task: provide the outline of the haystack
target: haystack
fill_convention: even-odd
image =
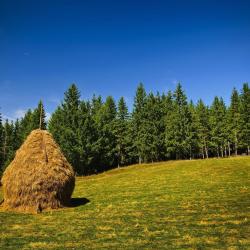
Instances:
[[[44,130],[37,129],[37,130],[32,131],[18,151],[17,151],[14,159],[6,169],[2,178],[4,198],[3,207],[7,210],[15,210],[25,212],[40,212],[45,209],[54,209],[70,205],[70,200],[75,184],[75,179],[73,170],[71,166],[63,155],[59,147],[55,142],[51,134]]]

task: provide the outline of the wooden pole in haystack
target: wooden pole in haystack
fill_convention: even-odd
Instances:
[[[41,129],[42,123],[42,105],[40,105],[40,118],[39,129]]]

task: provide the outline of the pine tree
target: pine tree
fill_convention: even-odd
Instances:
[[[165,122],[164,104],[159,92],[155,97],[153,93],[148,93],[150,94],[146,97],[145,108],[145,119],[142,127],[140,136],[142,143],[144,155],[144,162],[151,162],[158,161],[164,159],[165,153]]]
[[[60,146],[66,157],[72,165],[74,169],[78,174],[82,172],[80,161],[80,155],[81,155],[79,143],[80,120],[80,114],[79,110],[80,102],[80,93],[77,88],[75,84],[72,84],[66,92],[65,91],[64,99],[61,105],[52,116],[49,125],[49,129]]]
[[[243,145],[246,149],[247,154],[250,155],[250,89],[248,85],[248,83],[244,83],[243,86],[240,97],[241,101],[240,109],[241,121],[241,126],[240,124],[241,130],[241,140]]]
[[[13,143],[13,147],[14,151],[18,150],[22,143],[23,143],[21,135],[21,129],[19,119],[17,119],[14,124],[13,137],[14,138]]]
[[[64,117],[63,110],[61,106],[58,106],[54,112],[52,114],[48,124],[48,129],[53,136],[53,137],[58,144],[62,147],[63,134],[64,130]]]
[[[108,96],[104,104],[100,110],[99,116],[98,131],[99,139],[98,137],[99,143],[99,152],[101,159],[99,160],[101,160],[100,164],[101,164],[107,168],[113,167],[117,165],[116,144],[115,136],[114,131],[115,122],[117,111],[115,102],[113,98],[114,97]]]
[[[198,115],[197,115],[195,106],[192,101],[189,103],[188,110],[189,110],[187,120],[188,121],[187,126],[187,144],[189,147],[189,157],[190,159],[194,158],[198,156],[199,141],[198,130]]]
[[[231,101],[228,114],[229,114],[228,121],[228,129],[230,132],[230,140],[233,144],[235,156],[236,155],[238,154],[239,142],[240,130],[241,132],[240,123],[241,116],[240,113],[240,98],[237,90],[234,88],[232,92],[231,99]],[[229,146],[229,153],[230,151],[230,144]]]
[[[146,157],[144,140],[143,135],[144,137],[144,132],[145,126],[144,128],[145,122],[145,107],[147,94],[142,83],[140,83],[136,91],[136,95],[134,99],[134,107],[132,115],[133,122],[132,125],[133,128],[132,131],[134,139],[134,143],[136,150],[136,156],[137,154],[139,164],[140,164],[145,160],[144,158]]]
[[[129,163],[129,153],[130,143],[128,132],[129,134],[129,120],[128,122],[129,117],[128,108],[125,101],[123,97],[121,97],[118,102],[118,108],[117,117],[115,123],[114,131],[116,140],[116,150],[118,163],[118,167],[123,166]]]
[[[15,152],[14,144],[15,140],[14,135],[14,125],[13,121],[9,122],[7,119],[4,124],[4,134],[3,151],[4,165],[4,169],[8,166],[11,161],[13,160]]]
[[[227,137],[227,125],[226,112],[227,112],[225,104],[222,98],[218,98],[217,95],[214,99],[214,100],[210,109],[210,118],[211,138],[210,143],[213,150],[213,154],[218,156],[217,157],[221,156],[223,157],[224,156],[225,148],[227,145],[228,138]]]
[[[171,91],[168,91],[167,95],[162,94],[164,95],[162,96],[163,110],[163,122],[165,129],[164,139],[165,147],[165,153],[166,159],[171,159],[175,157],[174,153],[175,149],[172,147],[173,145],[174,144],[170,143],[172,137],[173,139],[174,135],[174,134],[172,130],[170,130],[172,126],[171,121],[173,114],[174,111],[173,106],[173,95]]]
[[[21,141],[23,142],[30,133],[34,128],[33,123],[34,125],[33,118],[33,113],[31,109],[30,109],[25,113],[24,117],[20,120],[20,133]]]
[[[39,128],[45,130],[46,128],[46,120],[45,122],[46,117],[45,110],[44,111],[44,106],[41,100],[40,100],[37,107],[33,112],[32,123],[32,129],[37,129]]]
[[[189,139],[190,133],[191,119],[192,119],[190,110],[189,109],[186,96],[184,92],[180,83],[177,86],[175,91],[173,95],[173,107],[171,112],[167,118],[166,125],[166,142],[167,152],[170,154],[174,154],[176,159],[180,159],[190,157],[192,149],[190,138]]]
[[[199,146],[202,157],[203,158],[208,158],[209,156],[209,142],[210,138],[209,115],[209,108],[206,106],[205,105],[201,99],[200,99],[197,104],[196,108],[197,120],[198,123],[197,132],[199,139]]]

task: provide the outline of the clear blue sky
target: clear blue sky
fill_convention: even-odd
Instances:
[[[0,102],[1,112],[6,117],[17,118],[28,108],[35,108],[40,98],[44,101],[47,112],[51,113],[62,99],[64,92],[73,81],[78,85],[83,98],[89,98],[95,93],[104,96],[113,95],[116,99],[123,95],[131,108],[136,87],[139,82],[143,82],[147,91],[165,91],[174,89],[177,81],[181,82],[189,97],[195,101],[200,97],[209,105],[215,95],[222,96],[228,102],[233,87],[241,88],[243,82],[250,82],[250,1],[191,0],[153,1],[103,1],[45,0],[41,1],[29,0],[0,0]]]

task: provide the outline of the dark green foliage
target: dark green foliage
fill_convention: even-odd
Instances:
[[[193,144],[192,137],[192,115],[187,102],[187,98],[180,84],[178,84],[176,89],[173,95],[173,102],[171,111],[167,117],[166,126],[166,144],[167,150],[170,154],[175,156],[176,159],[191,158],[192,150],[192,142]]]
[[[228,129],[230,132],[229,136],[230,144],[232,144],[235,156],[236,155],[238,154],[238,148],[242,145],[239,145],[240,140],[239,136],[240,136],[241,129],[240,124],[241,120],[240,109],[241,104],[240,101],[240,97],[237,90],[234,87],[231,97],[231,103],[228,112]]]
[[[39,128],[40,118],[41,113],[41,128],[46,130],[45,113],[44,108],[42,102],[40,101],[37,108],[33,111],[30,109],[26,112],[24,116],[21,120],[17,119],[15,122],[6,120],[3,123],[0,116],[0,169],[4,169],[12,160],[14,158],[15,152],[21,145],[26,138],[32,130]]]
[[[75,84],[72,84],[69,88],[65,93],[64,97],[64,101],[62,103],[57,109],[54,114],[53,114],[49,123],[49,130],[53,135],[55,139],[60,146],[65,155],[68,160],[74,167],[77,173],[82,173],[83,171],[81,164],[81,146],[80,137],[81,139],[80,130],[81,130],[80,125],[81,120],[80,111],[80,93],[77,88]]]
[[[200,155],[196,152],[199,152],[199,136],[198,132],[199,122],[198,116],[196,112],[196,108],[192,101],[189,104],[188,108],[189,110],[188,116],[187,136],[187,143],[189,147],[189,159],[196,158]]]
[[[245,149],[245,151],[249,156],[250,154],[250,89],[248,85],[248,83],[244,83],[243,86],[240,97],[241,101],[240,110],[241,119],[240,117],[241,124],[240,122],[241,133],[240,131],[242,144]]]
[[[146,155],[147,157],[146,152],[144,140],[144,136],[146,115],[145,109],[146,101],[146,96],[147,98],[146,92],[142,83],[141,82],[137,88],[136,93],[136,95],[134,101],[134,107],[132,115],[132,119],[133,123],[131,124],[133,128],[132,130],[136,152],[135,153],[138,158],[138,162],[140,163],[144,162]]]
[[[123,97],[116,103],[112,96],[108,96],[104,102],[100,96],[95,96],[89,101],[80,100],[80,93],[75,84],[71,85],[65,93],[64,99],[52,115],[47,128],[53,135],[65,155],[78,175],[86,175],[101,172],[112,168],[135,163],[153,162],[171,159],[186,159],[216,157],[226,157],[239,154],[249,154],[250,136],[250,92],[248,84],[244,84],[240,94],[235,88],[232,93],[230,107],[226,106],[222,98],[215,97],[211,107],[206,106],[201,99],[195,104],[188,100],[180,84],[179,83],[173,93],[169,91],[167,94],[147,94],[141,82],[136,91],[132,113],[130,113]],[[27,111],[23,118],[14,122],[2,121],[0,115],[0,166],[1,172],[13,158],[15,153],[30,132],[37,128],[46,129],[45,112],[41,100],[36,109]]]
[[[218,98],[217,95],[214,100],[210,109],[210,121],[211,135],[210,144],[213,155],[218,157],[220,156],[224,157],[224,150],[226,146],[227,142],[227,120],[226,107],[222,98]]]
[[[38,104],[38,107],[33,111],[32,124],[32,130],[35,129],[39,128],[45,130],[46,128],[46,123],[45,119],[46,117],[44,107],[42,101],[40,100]]]
[[[163,160],[165,155],[165,123],[164,104],[162,98],[158,92],[155,97],[152,92],[146,97],[145,110],[145,119],[142,125],[141,133],[142,145],[144,149],[144,162],[153,162]]]
[[[16,148],[15,147],[16,142],[14,136],[14,132],[15,128],[13,122],[8,122],[10,121],[6,120],[4,126],[4,138],[2,151],[3,151],[4,166],[2,167],[4,168],[11,162],[14,156]]]
[[[116,105],[114,99],[110,96],[108,96],[105,102],[100,109],[98,113],[97,127],[98,139],[98,144],[99,162],[100,166],[104,167],[104,169],[107,169],[111,167],[117,166],[116,142],[115,134],[114,127],[115,129],[116,109]]]
[[[114,127],[114,132],[116,140],[116,152],[118,164],[118,166],[123,166],[127,164],[129,164],[129,156],[130,150],[132,143],[130,140],[129,135],[129,125],[130,125],[128,109],[126,105],[125,101],[123,97],[121,97],[118,103],[118,107],[117,116]]]
[[[200,99],[197,104],[196,108],[197,126],[198,143],[199,149],[199,153],[202,157],[203,158],[208,158],[209,156],[209,147],[210,133],[209,114],[209,108],[206,106],[205,105],[201,99]]]

